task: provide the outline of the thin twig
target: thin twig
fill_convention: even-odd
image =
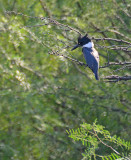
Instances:
[[[104,66],[100,66],[100,68],[104,68],[114,65],[126,65],[131,64],[131,62],[110,62],[108,63]]]
[[[111,149],[112,150],[117,154],[120,155],[120,153],[113,148],[113,147],[108,145],[99,138],[96,132],[97,131],[93,131],[95,132],[95,135],[100,142],[104,145]]]
[[[95,38],[93,37],[90,39],[98,41],[102,40],[113,41],[125,43],[131,45],[131,43],[127,41],[119,39],[107,38]]]
[[[131,80],[131,76],[122,76],[114,75],[110,75],[112,76],[108,76],[104,77],[104,79],[113,80],[119,81],[123,80],[127,81],[125,80]]]

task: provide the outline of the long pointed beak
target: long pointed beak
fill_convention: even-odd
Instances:
[[[78,43],[77,45],[74,46],[71,50],[71,51],[79,47]]]

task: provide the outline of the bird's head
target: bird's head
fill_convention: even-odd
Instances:
[[[81,47],[85,45],[90,43],[91,41],[92,40],[88,37],[87,33],[86,35],[82,37],[80,36],[78,39],[78,44],[73,47],[72,50],[77,49],[75,48]]]

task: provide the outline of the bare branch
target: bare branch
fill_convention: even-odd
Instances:
[[[79,65],[84,66],[88,66],[86,64],[82,62],[77,60],[78,59],[74,59],[63,54],[57,53],[59,52],[65,48],[68,48],[70,46],[67,46],[61,49],[56,51],[48,52],[48,54],[53,55],[61,56],[72,61],[73,62],[75,62]]]
[[[127,80],[131,80],[131,76],[123,76],[121,77],[117,75],[110,75],[112,76],[108,76],[104,77],[104,79],[113,80],[115,80],[111,82],[114,82],[121,81],[122,80],[126,81]]]
[[[49,23],[55,24],[56,25],[65,27],[79,34],[80,36],[81,34],[78,30],[74,28],[69,26],[70,25],[65,25],[51,18],[43,17],[36,17],[28,16],[22,13],[18,13],[14,11],[6,11],[5,13],[9,15],[12,14],[19,15],[29,18],[33,18],[42,20],[46,20],[45,19],[49,21]]]
[[[125,43],[131,45],[131,43],[127,41],[119,39],[107,38],[96,38],[92,37],[92,40],[100,41],[100,40],[104,41],[102,40],[113,41]]]
[[[131,39],[123,34],[116,30],[108,29],[108,31],[115,33],[121,36],[130,41],[131,41]]]
[[[104,68],[108,67],[112,65],[126,65],[131,64],[131,62],[108,62],[110,63],[106,63],[108,64],[104,66],[100,66],[100,68]]]

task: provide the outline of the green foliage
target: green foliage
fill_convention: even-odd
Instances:
[[[131,23],[129,15],[130,11],[130,2],[123,0],[110,0],[106,1],[90,0],[34,0],[30,1],[24,0],[1,0],[0,3],[0,160],[78,160],[82,159],[81,153],[85,151],[85,158],[90,152],[90,156],[99,151],[99,155],[104,156],[104,159],[114,159],[119,156],[106,146],[100,143],[95,135],[89,134],[85,137],[89,142],[83,140],[83,145],[81,148],[81,143],[73,143],[67,135],[65,131],[73,128],[77,128],[84,123],[83,132],[91,129],[93,125],[91,125],[97,117],[97,126],[94,122],[94,127],[97,134],[113,147],[117,151],[129,157],[128,149],[130,138],[131,128],[130,103],[131,95],[131,86],[130,81],[120,81],[117,83],[112,83],[104,82],[102,78],[109,75],[130,75],[130,65],[112,65],[105,68],[100,68],[99,74],[101,78],[100,82],[96,82],[92,73],[89,69],[74,62],[78,61],[85,62],[80,48],[73,52],[70,51],[72,47],[77,41],[78,33],[68,27],[68,26],[80,31],[83,34],[87,33],[96,38],[104,38],[106,37],[130,41],[130,29]],[[104,66],[108,61],[108,57],[111,62],[130,61],[130,54],[120,49],[119,46],[124,47],[130,46],[122,42],[110,41],[94,41],[95,47],[100,52],[100,66]],[[55,20],[63,25],[57,25],[47,18]],[[66,57],[74,58],[77,61],[72,61]],[[54,54],[48,54],[56,51],[60,55]],[[105,126],[109,132],[105,132],[105,129],[101,126]],[[120,50],[111,49],[117,46]],[[86,150],[88,145],[91,150]],[[10,13],[5,11],[15,11]],[[43,20],[39,17],[45,17]],[[115,137],[121,137],[120,139]]]
[[[83,146],[84,146],[83,148],[85,153],[82,153],[83,157],[83,160],[87,159],[91,160],[96,159],[108,160],[123,159],[129,159],[125,157],[128,156],[130,149],[131,151],[131,146],[130,142],[123,140],[119,137],[115,136],[111,136],[109,131],[105,129],[105,127],[101,125],[97,125],[95,120],[95,122],[92,125],[85,123],[82,124],[80,128],[67,130],[67,134],[68,133],[70,138],[71,138],[75,141],[81,141]],[[103,148],[108,148],[104,150],[106,151],[103,151]],[[100,154],[103,153],[102,155]]]

